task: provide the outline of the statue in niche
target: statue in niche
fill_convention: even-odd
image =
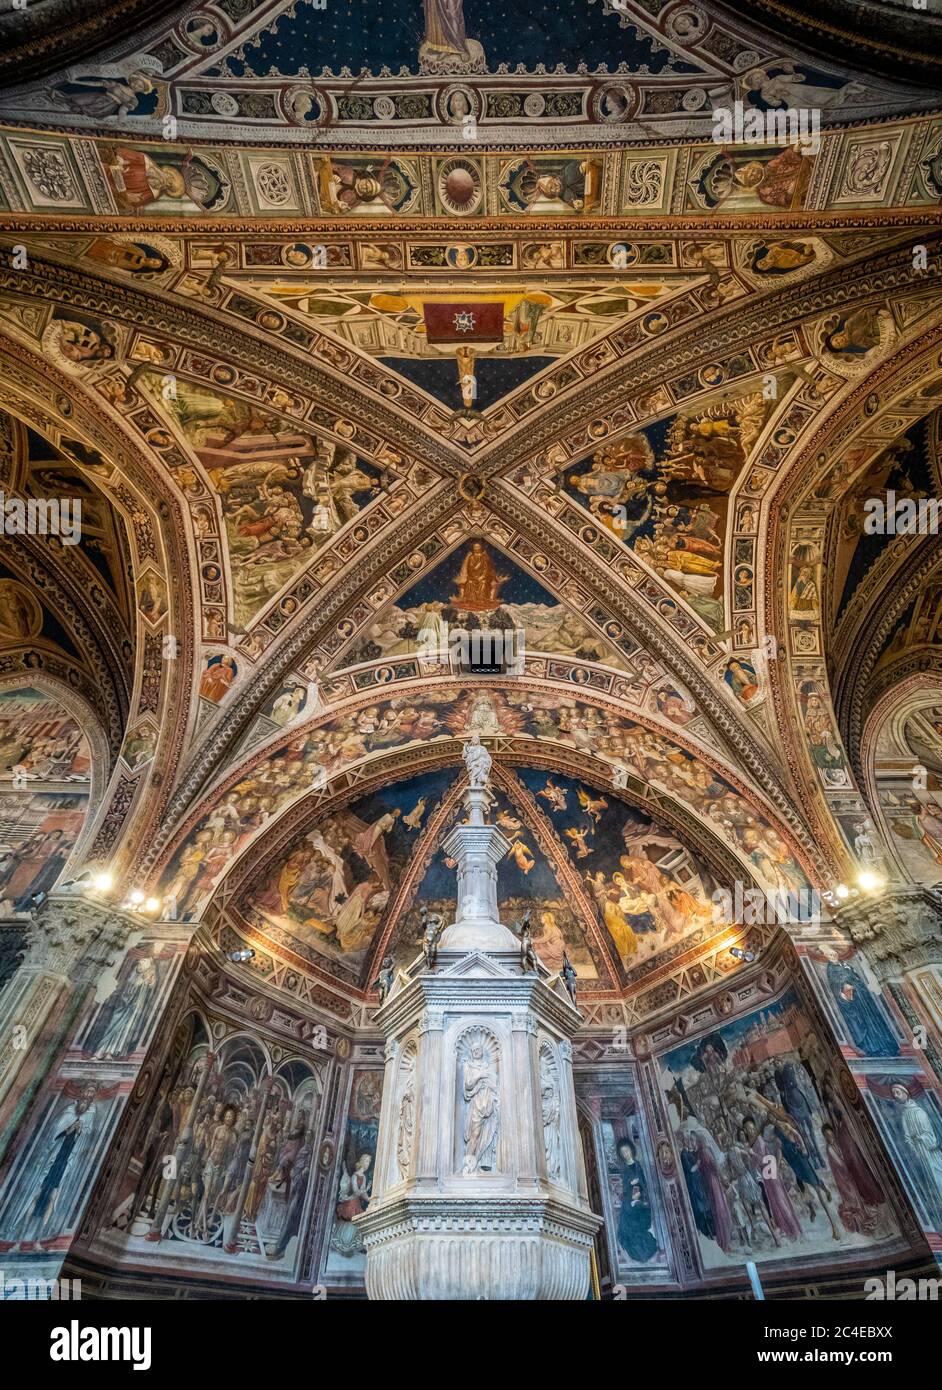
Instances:
[[[545,1049],[541,1049],[540,1062],[540,1074],[542,1118],[548,1177],[552,1181],[559,1181],[561,1173],[560,1096],[555,1067],[552,1057]]]
[[[438,940],[443,928],[443,917],[437,913],[429,913],[428,909],[424,903],[419,910],[422,922],[422,940],[425,962],[428,969],[433,969],[436,963],[437,955]]]
[[[464,1151],[462,1173],[466,1176],[492,1171],[496,1165],[496,1155],[500,1129],[500,1114],[496,1049],[493,1042],[483,1030],[477,1030],[464,1042],[461,1069],[462,1096],[466,1106],[463,1129]]]
[[[491,757],[487,749],[481,742],[479,733],[475,733],[463,749],[463,758],[468,772],[469,784],[470,789],[480,789],[486,787],[491,765]]]
[[[403,1077],[399,1108],[399,1120],[396,1145],[396,1153],[400,1179],[406,1179],[410,1174],[413,1145],[414,1123],[414,1055],[407,1051],[403,1056],[401,1066]]]

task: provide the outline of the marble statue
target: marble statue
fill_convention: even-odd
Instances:
[[[462,1094],[467,1107],[463,1132],[465,1146],[463,1172],[465,1176],[472,1176],[479,1171],[491,1171],[495,1166],[496,1152],[500,1129],[500,1114],[496,1060],[486,1052],[483,1038],[479,1035],[470,1044],[462,1069]]]
[[[486,747],[480,743],[480,735],[475,733],[465,745],[462,754],[468,773],[470,789],[481,789],[486,788],[492,760]]]
[[[548,1176],[551,1181],[558,1181],[561,1173],[560,1097],[554,1066],[550,1055],[541,1048],[540,1067],[541,1101],[543,1132]]]
[[[396,1158],[401,1178],[408,1178],[411,1168],[415,1112],[415,1103],[413,1079],[414,1065],[414,1057],[405,1055],[402,1063],[404,1078],[400,1099],[398,1127],[396,1145]]]

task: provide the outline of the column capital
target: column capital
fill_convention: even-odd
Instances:
[[[536,1035],[539,1031],[539,1027],[537,1019],[527,1011],[520,1010],[516,1010],[512,1013],[511,1020],[511,1027],[514,1032],[525,1032],[532,1035]]]
[[[421,1015],[418,1025],[418,1030],[419,1035],[434,1031],[444,1031],[444,1008],[431,1007],[425,1009]]]
[[[141,923],[133,916],[98,900],[78,895],[50,896],[34,914],[27,926],[26,950],[21,967],[64,977],[74,983],[85,983],[113,964],[133,933],[141,929]]]
[[[942,963],[942,892],[934,888],[908,887],[888,889],[877,897],[862,899],[842,908],[835,916],[835,924],[845,931],[864,953],[876,976],[882,983],[922,966]]]

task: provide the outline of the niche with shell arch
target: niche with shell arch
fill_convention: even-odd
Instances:
[[[412,1173],[415,1141],[415,1115],[416,1105],[415,1088],[417,1053],[415,1040],[409,1040],[403,1047],[399,1057],[396,1088],[396,1102],[397,1126],[394,1152],[392,1158],[394,1181],[407,1182]]]
[[[484,1025],[476,1024],[464,1029],[456,1041],[455,1169],[464,1176],[472,1177],[501,1171],[501,1154],[502,1120],[500,1098],[500,1045],[494,1033]]]
[[[565,1164],[562,1137],[562,1093],[559,1067],[554,1048],[548,1039],[540,1043],[539,1058],[540,1099],[544,1147],[548,1179],[555,1184],[565,1181]]]

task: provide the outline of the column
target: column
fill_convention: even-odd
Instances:
[[[194,925],[156,922],[93,897],[62,892],[51,895],[29,921],[25,957],[0,994],[0,1138],[5,1160],[0,1198],[0,1234],[6,1267],[19,1278],[57,1279],[93,1193],[126,1102],[130,1096],[195,929]]]
[[[25,955],[19,967],[0,992],[0,1159],[5,1153],[34,1096],[72,1031],[96,978],[115,963],[139,923],[129,916],[92,900],[54,897],[47,900],[28,925]]]

